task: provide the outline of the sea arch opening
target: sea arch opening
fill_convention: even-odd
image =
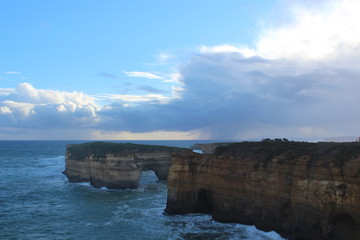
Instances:
[[[203,213],[211,213],[213,209],[211,198],[211,191],[207,189],[201,188],[198,191],[197,195],[197,199],[196,206],[198,212]]]

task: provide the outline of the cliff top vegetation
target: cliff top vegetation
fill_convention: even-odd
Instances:
[[[335,142],[320,142],[316,143],[304,142],[290,141],[286,139],[265,139],[258,142],[242,142],[230,144],[225,146],[221,146],[215,149],[214,154],[217,156],[221,155],[225,156],[230,155],[235,156],[247,156],[255,154],[260,161],[270,161],[275,156],[283,154],[294,156],[299,156],[306,155],[314,160],[327,158],[331,161],[335,161],[344,162],[352,158],[360,155],[360,142],[343,142],[339,143]]]
[[[134,153],[157,152],[164,152],[162,151],[171,152],[177,152],[185,149],[183,148],[173,147],[157,145],[150,145],[126,143],[102,142],[87,142],[89,143],[76,144],[67,146],[67,150],[71,157],[77,160],[83,159],[91,155],[93,155],[98,158],[103,158],[106,154],[127,153]]]

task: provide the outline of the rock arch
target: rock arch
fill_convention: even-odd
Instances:
[[[141,171],[145,171],[150,170],[154,171],[159,180],[166,180],[168,175],[168,171],[171,164],[171,157],[172,153],[180,151],[191,151],[186,149],[173,147],[124,143],[98,142],[87,143],[72,145],[68,145],[66,150],[65,169],[63,172],[71,182],[88,182],[93,186],[98,188],[105,187],[112,189],[134,188],[138,188],[141,175]]]

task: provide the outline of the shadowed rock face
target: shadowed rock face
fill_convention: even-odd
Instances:
[[[141,171],[152,170],[160,180],[166,180],[168,175],[168,170],[171,163],[171,154],[185,149],[171,147],[151,145],[112,143],[106,142],[96,142],[94,143],[88,143],[72,145],[67,145],[65,165],[66,165],[64,173],[68,178],[70,182],[88,182],[95,187],[105,187],[114,189],[131,188],[138,188]]]
[[[168,178],[168,196],[166,213],[179,214],[197,212],[210,213],[215,220],[226,222],[236,222],[244,224],[254,225],[258,228],[265,231],[274,230],[289,239],[360,239],[360,143],[316,143],[272,141],[262,142],[243,142],[217,148],[213,154],[200,154],[185,152],[174,155]]]

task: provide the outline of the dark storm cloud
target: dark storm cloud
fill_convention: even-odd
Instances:
[[[98,112],[106,119],[101,126],[105,128],[142,132],[161,130],[172,130],[183,131],[204,128],[215,138],[233,138],[252,129],[259,131],[264,127],[264,132],[268,132],[270,128],[290,128],[288,135],[295,134],[303,128],[316,130],[324,126],[335,127],[341,122],[347,124],[360,117],[360,105],[353,103],[360,100],[360,96],[356,93],[360,88],[359,78],[360,74],[357,70],[347,70],[321,65],[307,69],[296,61],[268,60],[260,58],[245,59],[241,54],[215,53],[217,54],[200,54],[195,56],[180,71],[185,87],[182,97],[167,104],[144,104],[138,107],[130,108],[114,104],[111,110]]]

